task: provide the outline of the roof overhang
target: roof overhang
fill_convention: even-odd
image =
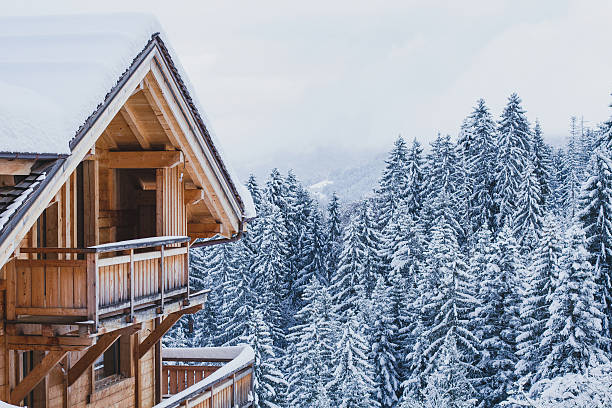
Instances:
[[[228,237],[238,234],[246,220],[244,203],[230,174],[224,164],[177,68],[174,64],[166,47],[159,35],[154,35],[114,87],[107,95],[104,101],[80,128],[70,144],[71,154],[66,157],[58,157],[46,177],[18,209],[0,233],[0,265],[5,264],[9,257],[18,247],[21,241],[38,217],[61,188],[64,183],[86,156],[111,121],[133,93],[144,86],[156,97],[171,116],[176,135],[176,144],[186,156],[193,171],[192,175],[197,179],[224,226],[222,234]]]

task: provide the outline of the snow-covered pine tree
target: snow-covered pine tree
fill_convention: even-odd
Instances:
[[[371,337],[371,359],[373,363],[373,369],[375,385],[375,398],[380,404],[381,408],[393,408],[397,402],[400,394],[399,354],[399,329],[398,325],[400,309],[398,310],[399,305],[394,305],[390,302],[393,288],[387,284],[383,278],[379,277],[372,296],[372,312],[374,316],[374,324]]]
[[[327,208],[326,231],[327,235],[326,240],[327,244],[326,255],[326,269],[327,275],[322,282],[326,286],[330,285],[338,267],[338,262],[342,247],[342,230],[340,212],[340,203],[337,195],[334,191]]]
[[[458,205],[457,194],[460,182],[459,163],[457,158],[456,149],[448,135],[444,136],[438,134],[437,138],[431,143],[431,150],[427,157],[426,189],[423,201],[423,213],[421,218],[425,228],[426,233],[429,233],[431,228],[435,221],[439,209],[435,207],[439,203],[438,199],[443,193],[449,200],[444,203],[453,215],[458,214]],[[454,227],[458,236],[462,236],[463,232],[458,220],[454,219]]]
[[[254,406],[257,408],[280,408],[284,400],[287,383],[277,365],[277,359],[269,327],[265,321],[261,311],[255,310],[252,317],[248,322],[248,330],[245,336],[240,338],[240,342],[247,343],[253,348],[255,356],[254,373]]]
[[[246,186],[250,193],[257,213],[260,211],[261,205],[263,199],[261,189],[260,189],[255,177],[252,173],[247,180]]]
[[[560,271],[563,245],[563,240],[558,228],[558,220],[550,216],[545,219],[541,238],[532,255],[531,263],[526,274],[527,281],[520,309],[521,325],[517,339],[517,355],[519,359],[516,365],[516,374],[519,379],[519,384],[527,389],[531,383],[531,378],[536,372],[541,361],[549,354],[550,350],[542,346],[541,341],[549,316],[549,308]]]
[[[324,229],[323,218],[320,211],[317,206],[311,211],[303,236],[303,241],[304,245],[301,251],[301,256],[303,260],[300,262],[303,266],[297,275],[297,280],[294,282],[292,291],[294,292],[293,296],[297,296],[301,299],[306,285],[315,277],[318,281],[327,283],[327,277],[328,277],[325,252],[328,246],[325,240],[326,236]],[[301,306],[302,302],[297,302]]]
[[[330,367],[331,358],[336,340],[334,336],[336,331],[335,320],[331,308],[331,298],[327,288],[321,285],[317,278],[313,276],[303,294],[304,307],[295,315],[296,326],[292,327],[288,339],[290,346],[288,356],[291,365],[288,369],[289,375],[289,387],[288,398],[289,406],[296,407],[307,407],[315,405],[318,398],[318,394],[331,378]]]
[[[355,217],[345,226],[343,234],[343,244],[342,251],[339,256],[338,269],[333,277],[331,287],[331,291],[334,304],[334,311],[338,316],[341,321],[346,321],[346,312],[358,310],[357,306],[366,295],[367,273],[367,252],[362,237],[362,232],[364,228],[361,217]]]
[[[456,234],[448,215],[440,212],[432,229],[432,235],[426,254],[425,281],[420,290],[423,319],[422,331],[410,356],[413,370],[410,382],[412,387],[419,389],[425,386],[427,377],[437,370],[441,350],[448,338],[452,337],[457,343],[463,364],[468,366],[474,363],[478,354],[479,340],[472,332],[470,326],[470,317],[477,308],[476,291],[474,281],[459,249]],[[438,200],[449,200],[444,195]]]
[[[397,210],[401,203],[406,197],[408,181],[407,154],[408,153],[405,141],[401,136],[398,136],[391,151],[385,161],[385,166],[377,191],[377,203],[379,215],[379,222],[381,227],[385,227]]]
[[[516,210],[517,201],[521,194],[521,182],[526,171],[527,164],[530,160],[531,142],[531,134],[528,121],[521,105],[521,98],[514,92],[508,99],[508,103],[504,109],[499,123],[498,132],[495,184],[496,203],[499,210],[497,217],[497,230],[504,226],[512,226],[512,220]]]
[[[286,321],[289,296],[284,275],[288,269],[287,264],[286,231],[284,223],[278,221],[283,219],[279,208],[270,203],[267,208],[263,208],[260,218],[262,229],[259,251],[254,260],[253,267],[253,289],[257,296],[259,303],[257,307],[263,314],[263,318],[268,326],[275,346],[283,350],[285,346],[285,331],[288,326]]]
[[[256,304],[256,293],[253,286],[254,285],[252,272],[249,267],[250,263],[250,256],[245,244],[245,240],[240,240],[234,244],[236,255],[234,269],[236,276],[231,280],[235,283],[229,287],[227,296],[229,300],[227,304],[226,309],[222,311],[222,315],[226,317],[219,331],[226,339],[223,345],[237,345],[242,337],[248,336],[249,322],[253,319],[253,315]]]
[[[353,310],[348,310],[346,314],[346,322],[342,326],[342,333],[335,346],[336,351],[332,358],[332,379],[326,386],[337,407],[342,408],[375,408],[380,406],[379,402],[374,399],[374,388],[373,369],[368,356],[369,347],[368,340],[364,334],[364,327],[363,312],[355,314]]]
[[[518,191],[519,195],[516,200],[513,230],[519,245],[523,251],[528,252],[536,246],[540,236],[543,222],[543,210],[541,202],[541,186],[536,173],[535,168],[531,162],[528,162],[524,169],[525,171],[523,178]]]
[[[567,244],[564,249],[560,274],[549,308],[549,317],[542,339],[542,345],[551,351],[539,366],[534,380],[553,377],[569,373],[584,374],[592,367],[609,362],[609,359],[604,350],[610,340],[602,336],[602,305],[596,298],[596,294],[600,292],[593,273],[593,268],[588,259],[589,255],[585,247],[584,233],[577,225],[567,232]]]
[[[407,154],[406,162],[407,174],[406,196],[405,197],[406,207],[408,211],[413,217],[417,217],[421,212],[424,197],[425,175],[425,165],[423,157],[423,150],[420,144],[415,138]]]
[[[495,123],[484,100],[480,98],[469,117],[470,131],[473,141],[469,147],[458,143],[466,156],[470,178],[473,183],[473,194],[470,200],[470,207],[472,211],[470,218],[473,222],[472,231],[476,232],[484,225],[490,226],[494,225],[496,212],[497,212],[494,193],[495,189],[495,169],[497,144]]]
[[[491,407],[505,400],[508,392],[513,386],[515,379],[514,370],[517,359],[516,354],[516,338],[520,324],[519,316],[520,298],[520,272],[523,268],[520,261],[516,242],[510,229],[507,225],[500,232],[489,251],[489,256],[485,275],[480,277],[480,286],[478,296],[479,306],[474,313],[473,324],[476,328],[476,334],[480,340],[481,352],[477,367],[480,371],[478,391],[485,406]]]
[[[596,298],[602,303],[604,308],[603,327],[607,337],[612,339],[612,212],[612,163],[611,156],[608,150],[602,147],[593,156],[587,171],[589,176],[582,188],[579,201],[579,211],[577,215],[587,238],[586,247],[598,287],[602,290],[602,294],[595,294]]]
[[[552,149],[544,141],[540,123],[536,118],[536,122],[534,128],[532,141],[531,160],[534,167],[534,171],[540,187],[540,205],[542,209],[546,209],[547,207],[548,198],[551,193],[550,183],[552,167]]]

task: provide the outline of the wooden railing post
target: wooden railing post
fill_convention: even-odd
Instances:
[[[186,283],[187,287],[187,303],[189,303],[190,291],[189,275],[190,263],[190,258],[189,254],[190,242],[188,241],[187,240],[186,245],[187,251],[185,257],[186,255],[186,267],[184,272],[185,274]]]
[[[231,407],[234,408],[236,405],[237,394],[236,385],[236,377],[235,372],[232,377],[232,388],[231,403]]]
[[[97,332],[98,326],[98,312],[99,300],[97,290],[98,292],[98,280],[99,280],[97,267],[98,253],[87,253],[86,258],[87,264],[86,268],[87,282],[87,305],[88,319],[93,321],[93,332]]]
[[[130,259],[129,276],[128,283],[129,287],[130,303],[130,309],[129,322],[134,322],[134,296],[135,292],[134,283],[134,249],[130,249]]]
[[[161,299],[160,300],[160,314],[164,314],[164,294],[165,280],[164,253],[164,245],[161,245],[160,250],[161,254],[159,262],[159,291]]]

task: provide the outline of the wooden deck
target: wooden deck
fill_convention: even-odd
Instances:
[[[124,315],[126,323],[133,322],[137,312],[145,308],[155,308],[157,314],[162,314],[166,305],[179,300],[189,299],[189,237],[169,236],[125,241],[85,248],[22,248],[21,252],[27,254],[30,259],[17,259],[11,272],[15,275],[8,278],[7,297],[7,321],[15,322],[25,319],[30,322],[38,320],[50,324],[63,324],[69,316],[73,323],[89,324],[95,333],[102,320]]]
[[[227,408],[252,406],[253,400],[253,376],[254,354],[252,348],[247,345],[231,347],[183,348],[162,349],[163,366],[162,371],[162,393],[164,400],[153,408],[169,408],[186,406],[196,408]]]

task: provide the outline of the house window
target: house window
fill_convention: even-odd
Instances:
[[[132,350],[131,345],[133,336],[125,335],[120,337],[97,359],[93,366],[95,385],[95,389],[101,389],[129,377],[133,376],[132,363]]]
[[[121,353],[119,339],[98,358],[94,364],[94,376],[96,384],[96,388],[102,388],[115,382],[122,378],[122,374],[120,369]]]

